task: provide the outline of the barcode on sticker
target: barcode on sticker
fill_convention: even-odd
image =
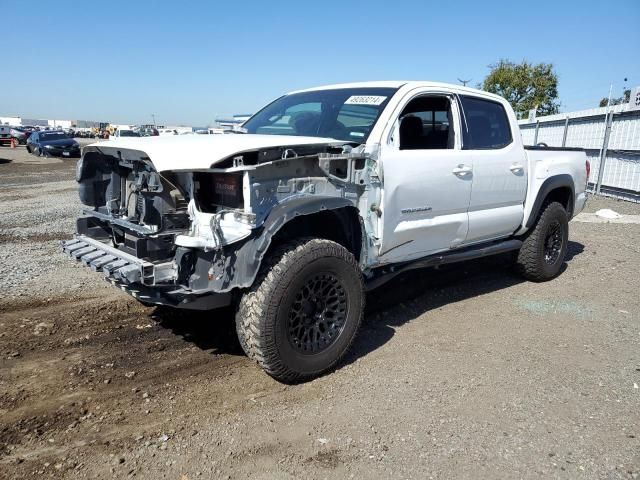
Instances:
[[[352,96],[347,99],[343,104],[350,105],[373,105],[377,106],[382,104],[386,100],[387,96],[373,96],[355,95],[357,96]]]

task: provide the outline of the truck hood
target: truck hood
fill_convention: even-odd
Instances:
[[[107,153],[121,149],[134,150],[144,152],[149,158],[158,172],[167,171],[185,171],[209,169],[213,167],[218,163],[232,156],[247,152],[280,147],[293,149],[297,146],[317,145],[321,147],[329,145],[343,145],[349,142],[326,138],[295,136],[247,134],[220,134],[218,135],[193,135],[142,137],[128,137],[90,144],[85,149],[96,149]]]

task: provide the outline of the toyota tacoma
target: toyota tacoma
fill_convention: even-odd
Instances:
[[[362,321],[366,292],[380,286],[402,272],[512,251],[516,269],[526,278],[536,282],[552,279],[561,271],[568,245],[568,221],[584,207],[589,165],[583,150],[523,145],[515,114],[507,101],[496,95],[465,87],[429,82],[369,82],[315,88],[286,94],[264,107],[239,127],[225,135],[121,138],[84,147],[76,172],[83,209],[74,239],[62,243],[64,251],[146,305],[161,305],[190,310],[210,310],[231,305],[235,306],[237,334],[244,351],[275,379],[295,383],[318,375],[334,367],[350,346]]]

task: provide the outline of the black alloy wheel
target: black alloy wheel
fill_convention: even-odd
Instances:
[[[544,259],[547,264],[552,265],[558,261],[561,251],[563,242],[563,238],[561,226],[559,220],[554,220],[549,224],[546,236],[544,242]]]
[[[549,280],[554,278],[561,272],[568,247],[569,230],[568,226],[569,216],[564,206],[558,202],[551,202],[544,207],[535,225],[523,238],[523,244],[518,253],[515,266],[518,272],[529,280],[540,282]]]
[[[288,338],[291,345],[294,349],[303,354],[314,354],[323,351],[333,344],[342,332],[346,321],[347,311],[347,294],[345,288],[340,279],[330,272],[324,272],[312,275],[297,293],[290,310],[288,326]]]
[[[240,344],[247,355],[254,360],[271,376],[282,382],[294,383],[315,377],[335,367],[352,343],[362,319],[365,303],[364,285],[359,265],[353,254],[340,244],[326,239],[303,237],[278,245],[264,258],[259,274],[251,288],[245,292],[239,302],[236,314],[236,328]]]

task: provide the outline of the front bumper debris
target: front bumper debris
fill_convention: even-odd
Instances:
[[[229,305],[232,299],[231,293],[195,292],[175,284],[177,273],[174,262],[151,263],[122,251],[102,242],[83,235],[77,235],[74,239],[62,242],[62,249],[64,253],[77,260],[94,271],[103,273],[106,280],[113,284],[143,303],[149,305],[161,305],[192,310],[208,310]]]
[[[167,270],[172,270],[172,264],[154,264],[136,257],[97,240],[79,234],[75,239],[62,242],[63,252],[83,263],[94,271],[101,272],[109,279],[128,284],[139,283],[146,285],[154,285],[159,280],[156,270],[161,267],[163,280],[168,280]]]

